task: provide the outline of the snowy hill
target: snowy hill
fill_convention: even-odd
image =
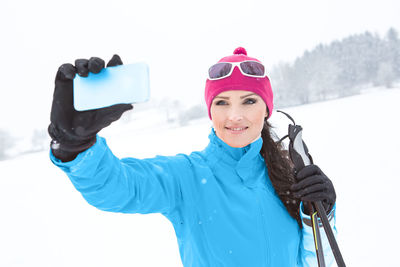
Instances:
[[[50,163],[47,151],[23,156],[11,160],[0,162],[0,266],[52,266],[112,266],[116,267],[133,266],[181,266],[177,243],[173,228],[169,221],[159,214],[141,215],[116,214],[99,211],[87,204],[62,172]],[[337,226],[339,233],[338,241],[347,266],[399,266],[398,257],[400,233],[399,224],[400,216],[397,210],[399,181],[398,167],[400,145],[398,116],[400,112],[400,88],[388,90],[372,91],[362,95],[286,109],[304,129],[303,137],[315,161],[332,180],[337,191]],[[180,128],[161,126],[137,130],[138,119],[135,125],[115,124],[102,132],[114,153],[120,157],[131,156],[142,158],[157,155],[170,155],[204,149],[207,144],[211,124],[208,119],[202,119]],[[282,115],[275,112],[271,119],[279,135],[284,135],[289,121]]]

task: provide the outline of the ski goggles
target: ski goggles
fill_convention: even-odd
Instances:
[[[214,65],[209,68],[208,73],[208,80],[217,80],[225,78],[230,76],[233,72],[235,66],[238,66],[239,69],[244,76],[259,78],[263,78],[266,77],[265,69],[264,65],[259,62],[255,61],[244,61],[240,62],[221,62]]]

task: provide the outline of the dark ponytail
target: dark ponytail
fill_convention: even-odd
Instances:
[[[290,192],[290,187],[295,181],[293,169],[293,165],[288,155],[288,151],[283,148],[282,144],[275,141],[277,139],[275,134],[272,130],[271,124],[266,119],[261,135],[263,141],[263,145],[260,152],[264,159],[267,166],[269,176],[273,186],[277,194],[289,213],[298,223],[300,227],[302,226],[299,211],[299,206],[300,202],[294,198]]]

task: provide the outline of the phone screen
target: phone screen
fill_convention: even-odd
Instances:
[[[148,101],[150,96],[149,75],[149,68],[147,64],[142,62],[105,68],[98,74],[89,73],[88,77],[80,77],[78,74],[74,79],[74,88],[73,92],[74,98],[74,108],[79,111],[95,109],[111,106],[117,104],[123,104],[138,103]]]

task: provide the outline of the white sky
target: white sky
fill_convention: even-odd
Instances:
[[[146,60],[150,66],[152,98],[169,96],[191,103],[202,102],[206,71],[210,65],[224,56],[230,55],[237,46],[245,46],[249,55],[261,59],[268,68],[281,61],[290,61],[321,42],[325,43],[367,30],[382,35],[392,26],[400,31],[400,1],[392,0],[367,1],[323,0],[297,1],[225,0],[221,1],[211,0],[194,1],[184,0],[98,1],[3,0],[0,10],[0,57],[2,61],[0,67],[1,89],[0,106],[0,128],[16,129],[28,123],[27,129],[44,127],[48,125],[55,73],[59,65],[66,62],[72,62],[77,58],[101,57],[108,60],[114,53],[119,53],[125,63]]]

